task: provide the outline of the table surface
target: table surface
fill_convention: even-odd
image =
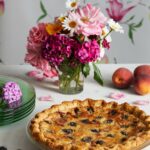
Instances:
[[[71,95],[64,95],[59,93],[58,91],[58,87],[55,86],[51,80],[45,81],[45,80],[40,82],[32,78],[30,78],[25,74],[29,71],[35,70],[36,69],[28,65],[0,65],[0,75],[5,75],[19,78],[24,80],[32,84],[35,88],[37,97],[36,100],[36,106],[33,112],[29,116],[22,120],[12,124],[5,126],[0,127],[0,146],[4,146],[9,150],[38,150],[38,149],[28,138],[26,132],[26,128],[28,123],[35,114],[49,107],[54,104],[60,103],[65,100],[68,101],[68,100],[79,99],[91,98],[96,99],[104,99],[107,101],[116,101],[119,103],[127,102],[131,104],[132,104],[133,101],[140,100],[150,100],[150,94],[144,96],[140,96],[134,93],[133,89],[131,88],[124,90],[115,89],[112,84],[111,79],[112,74],[117,68],[122,67],[126,67],[133,71],[138,64],[100,64],[99,67],[101,71],[104,81],[104,85],[103,87],[97,84],[98,83],[93,80],[93,73],[92,71],[89,77],[85,79],[84,88],[83,92],[79,94]],[[119,100],[115,100],[108,98],[108,94],[112,92],[122,92],[125,94],[125,98],[123,98]],[[52,96],[53,100],[51,101],[39,101],[38,98],[42,96],[48,96],[48,95]],[[149,105],[145,105],[147,106],[138,106],[142,109],[148,114],[150,115],[150,110]],[[150,150],[150,146],[146,148],[143,149],[146,150]]]

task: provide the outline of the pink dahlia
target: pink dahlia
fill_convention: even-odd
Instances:
[[[102,32],[102,28],[105,26],[107,19],[104,15],[100,10],[101,9],[99,9],[95,7],[90,4],[87,4],[87,5],[83,7],[78,9],[77,12],[76,12],[79,17],[78,23],[79,25],[78,33],[81,33],[86,36],[93,35],[100,35]]]
[[[96,61],[97,59],[100,55],[100,47],[96,40],[95,40],[88,42],[84,42],[80,48],[75,52],[76,58],[82,63],[87,64],[85,63]]]
[[[43,24],[38,24],[38,26],[37,27],[33,27],[30,31],[28,38],[27,51],[28,49],[28,51],[25,57],[25,62],[29,63],[33,66],[34,66],[39,69],[43,71],[45,75],[46,74],[50,74],[48,73],[51,69],[51,68],[48,61],[47,60],[43,58],[42,53],[42,49],[43,45],[48,38],[48,35],[45,28],[45,24],[41,23]]]

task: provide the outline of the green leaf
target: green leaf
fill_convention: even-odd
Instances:
[[[103,85],[103,81],[101,73],[98,67],[93,63],[94,74],[94,78],[96,82],[97,81],[100,85]]]
[[[129,25],[129,28],[128,35],[132,43],[134,44],[133,34],[133,30],[135,30],[132,25]]]
[[[128,22],[134,19],[135,16],[134,15],[132,16],[126,21],[124,22]]]
[[[137,24],[133,26],[136,28],[138,28],[142,26],[143,24],[143,19]]]
[[[40,2],[40,7],[43,13],[43,14],[47,15],[47,12],[41,0]]]
[[[40,7],[42,11],[43,14],[37,19],[37,23],[38,22],[47,16],[48,14],[41,0],[40,3]]]
[[[82,68],[82,72],[85,78],[90,74],[90,68],[89,64],[85,64]]]
[[[37,22],[38,22],[47,16],[48,15],[44,14],[40,16],[37,20]]]

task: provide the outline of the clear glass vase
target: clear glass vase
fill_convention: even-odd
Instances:
[[[75,67],[73,67],[73,68],[67,65],[64,65],[59,67],[59,87],[60,93],[67,94],[76,94],[81,92],[82,90],[83,92],[84,77],[82,73],[81,66],[82,65],[79,65]]]

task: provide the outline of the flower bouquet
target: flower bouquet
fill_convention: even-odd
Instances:
[[[67,12],[63,15],[56,17],[53,22],[47,23],[40,23],[35,27],[31,29],[28,37],[27,52],[25,59],[25,61],[29,63],[37,68],[42,70],[46,76],[53,76],[58,75],[59,79],[59,88],[62,93],[70,94],[77,93],[83,90],[83,79],[89,75],[90,71],[90,66],[93,66],[94,70],[94,79],[102,85],[103,83],[102,77],[99,69],[96,64],[104,56],[105,50],[110,48],[110,44],[111,40],[110,33],[113,31],[118,31],[122,33],[123,31],[122,27],[111,19],[106,18],[99,8],[94,7],[92,4],[88,3],[83,5],[77,0],[67,0],[66,4],[67,8]]]

